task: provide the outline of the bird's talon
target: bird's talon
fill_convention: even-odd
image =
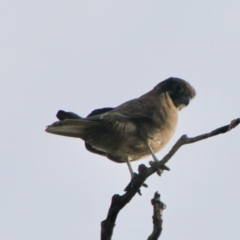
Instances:
[[[170,171],[170,168],[165,165],[164,165],[160,168],[167,171]]]
[[[161,176],[163,172],[163,170],[162,169],[158,169],[158,171],[156,172],[158,176]]]
[[[143,183],[142,186],[146,188],[149,186],[145,183]]]

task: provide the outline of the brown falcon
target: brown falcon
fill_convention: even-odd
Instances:
[[[178,111],[189,104],[189,102],[196,94],[192,86],[187,82],[181,79],[171,77],[159,83],[150,91],[140,97],[126,102],[114,108],[105,108],[94,110],[85,118],[80,117],[74,113],[60,110],[57,114],[59,120],[46,128],[46,132],[59,135],[71,137],[80,138],[85,141],[86,150],[104,156],[113,161],[119,163],[127,163],[132,177],[133,173],[130,162],[152,155],[153,159],[157,161],[155,154],[159,151],[169,142],[175,131],[178,119]]]

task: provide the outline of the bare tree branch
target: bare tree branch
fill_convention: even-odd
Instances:
[[[131,201],[135,194],[139,192],[140,187],[144,184],[145,180],[151,175],[156,172],[160,169],[166,169],[164,166],[178,150],[182,146],[186,144],[194,143],[217,135],[225,133],[231,130],[237,126],[240,122],[240,118],[232,120],[230,124],[216,129],[208,133],[204,134],[191,138],[187,137],[187,135],[183,135],[174,145],[167,155],[166,155],[158,162],[150,162],[151,167],[147,167],[141,163],[138,168],[138,172],[125,189],[126,193],[121,196],[116,194],[112,198],[111,206],[110,206],[107,217],[101,224],[101,240],[111,240],[117,216],[120,211],[127,203]]]
[[[163,211],[166,207],[166,205],[160,201],[160,195],[157,191],[154,195],[154,197],[151,201],[151,202],[153,206],[153,231],[151,235],[149,236],[147,240],[155,240],[159,239],[160,235],[162,231],[162,224],[163,222],[162,217],[162,213]]]
[[[180,147],[186,144],[194,143],[208,138],[211,137],[228,132],[229,131],[236,127],[240,122],[240,118],[232,120],[230,124],[216,129],[208,133],[204,134],[191,138],[187,137],[187,135],[184,135],[180,137],[180,138],[174,145],[167,155],[161,160],[156,164],[154,163],[156,162],[150,162],[150,165],[156,165],[160,168],[162,165],[166,164],[177,151]]]

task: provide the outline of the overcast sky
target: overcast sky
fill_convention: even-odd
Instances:
[[[197,96],[188,107],[180,112],[178,129],[172,140],[157,156],[162,158],[182,134],[193,136],[207,132],[229,123],[232,119],[240,117],[240,0],[162,1],[150,0],[112,1],[54,0],[28,1],[1,0],[0,5],[0,110],[1,114],[0,189],[0,240],[59,240],[100,239],[100,222],[106,218],[112,195],[122,193],[130,178],[126,164],[118,164],[86,151],[81,140],[51,135],[44,132],[45,126],[56,121],[55,114],[60,109],[75,112],[84,117],[94,109],[104,107],[114,107],[128,100],[138,97],[151,89],[161,81],[171,76],[182,78],[190,82],[197,92]],[[168,206],[163,215],[164,223],[161,239],[168,240],[176,239],[213,240],[240,240],[240,192],[239,188],[240,176],[240,127],[228,133],[181,148],[168,164],[172,171],[163,174],[160,179],[156,174],[147,180],[148,188],[142,190],[143,196],[136,196],[119,214],[114,232],[114,240],[125,240],[146,239],[152,230],[152,208],[150,201],[156,191],[160,192],[162,201]],[[132,164],[135,171],[140,163],[148,164],[150,157]]]

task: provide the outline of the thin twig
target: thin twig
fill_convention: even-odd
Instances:
[[[211,137],[228,132],[229,131],[236,127],[240,122],[240,118],[239,118],[232,120],[230,124],[216,129],[208,133],[204,134],[194,137],[190,138],[186,136],[188,135],[182,135],[180,138],[174,145],[167,155],[164,156],[158,163],[154,162],[151,161],[150,164],[152,166],[159,168],[168,162],[172,157],[178,150],[181,146],[188,144],[194,143],[199,141],[204,140],[210,137]]]

